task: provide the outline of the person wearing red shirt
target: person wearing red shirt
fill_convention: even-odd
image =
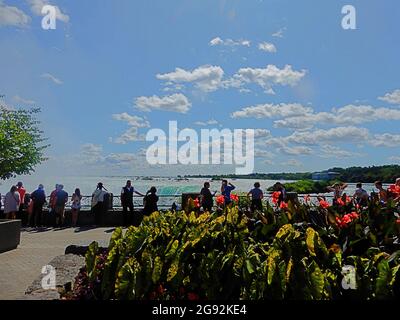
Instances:
[[[24,225],[25,225],[27,221],[24,211],[24,200],[26,192],[26,190],[24,187],[22,182],[18,182],[17,185],[17,192],[19,193],[20,197],[20,201],[19,210],[17,216],[17,218],[21,220],[23,226]]]

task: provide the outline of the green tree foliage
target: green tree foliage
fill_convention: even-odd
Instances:
[[[39,128],[39,122],[35,116],[40,112],[40,108],[11,110],[0,105],[0,179],[4,180],[18,175],[31,173],[37,165],[46,159],[43,154],[44,150],[49,146],[44,144],[43,132]]]

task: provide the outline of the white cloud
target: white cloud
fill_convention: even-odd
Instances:
[[[334,109],[330,112],[326,112],[314,113],[314,111],[305,113],[301,115],[289,116],[284,119],[274,121],[274,126],[278,128],[303,129],[308,129],[317,124],[349,125],[359,124],[381,120],[394,121],[400,120],[400,110],[387,108],[380,108],[367,105],[348,105],[338,109]]]
[[[8,26],[25,27],[30,23],[31,19],[31,18],[22,11],[16,7],[12,6],[8,6],[1,0],[0,1],[0,27],[3,26]]]
[[[400,156],[392,156],[388,158],[390,159],[388,160],[396,162],[400,162]]]
[[[271,53],[276,53],[277,51],[277,50],[274,44],[266,42],[262,42],[261,44],[260,42],[258,46],[259,50],[260,50]]]
[[[280,104],[262,104],[254,106],[246,107],[241,110],[233,112],[231,115],[232,118],[255,118],[259,119],[264,118],[272,118],[287,117],[300,116],[306,113],[312,112],[312,108],[303,106],[303,105],[295,103],[291,104],[282,103]]]
[[[230,85],[236,87],[241,86],[245,84],[249,84],[253,83],[258,85],[264,89],[267,93],[271,93],[272,88],[274,85],[289,86],[293,86],[297,85],[300,80],[306,75],[306,70],[297,71],[293,70],[292,66],[288,65],[281,69],[274,65],[269,65],[265,68],[252,68],[248,67],[239,69],[238,72],[225,84],[228,86]]]
[[[145,136],[143,134],[139,134],[138,129],[137,127],[130,127],[120,136],[114,139],[111,139],[111,142],[113,142],[117,144],[127,144],[128,142],[141,141],[145,140]]]
[[[210,119],[212,120],[204,121],[198,121],[193,124],[200,126],[216,125],[219,124],[217,123],[219,122],[214,119]]]
[[[373,136],[374,137],[370,139],[370,144],[377,147],[399,147],[400,145],[400,135],[388,133],[383,133],[385,134],[377,134]]]
[[[283,138],[284,142],[305,145],[317,145],[326,142],[359,142],[364,141],[369,139],[369,131],[365,128],[360,128],[352,126],[346,127],[337,127],[326,130],[321,129],[310,131],[303,131],[299,132],[297,131],[292,134],[288,136]]]
[[[46,79],[50,80],[56,84],[59,85],[63,84],[63,81],[57,78],[51,74],[49,73],[45,73],[41,75],[41,77]]]
[[[227,46],[231,47],[240,46],[244,46],[249,47],[251,43],[249,40],[238,40],[226,39],[224,40],[219,37],[217,37],[213,39],[209,42],[210,47],[211,46]]]
[[[118,114],[114,114],[112,115],[113,119],[117,120],[118,121],[122,121],[127,122],[130,126],[139,128],[143,128],[150,127],[150,125],[148,121],[144,118],[138,116],[134,116],[127,114],[129,113],[123,112],[125,113]]]
[[[193,83],[195,87],[202,91],[207,92],[217,91],[216,90],[221,87],[221,83],[224,73],[223,69],[218,66],[211,66],[207,65],[205,66],[201,66],[191,71],[188,71],[180,68],[176,68],[174,72],[163,74],[157,74],[157,79],[167,81],[167,84],[172,84]]]
[[[285,27],[278,30],[278,31],[272,34],[273,37],[282,38],[284,37],[284,32],[285,32],[287,28]]]
[[[282,164],[285,164],[283,165],[294,167],[300,167],[304,165],[298,160],[294,159],[290,159]]]
[[[400,89],[398,89],[390,93],[386,93],[383,97],[379,97],[378,99],[384,101],[385,101],[392,104],[400,104]]]
[[[13,97],[13,98],[16,103],[19,103],[27,105],[34,105],[36,102],[32,100],[28,99],[25,99],[17,95]]]
[[[178,93],[180,94],[175,94],[167,96],[161,97],[154,95],[150,97],[146,97],[144,96],[136,98],[134,103],[135,103],[136,108],[142,111],[147,112],[154,110],[160,110],[176,112],[181,113],[185,113],[191,108],[191,104],[185,95]]]
[[[278,151],[284,154],[289,155],[309,155],[313,153],[313,151],[311,148],[304,146],[297,146],[293,147],[283,146],[285,147],[278,148]]]
[[[31,7],[31,11],[36,15],[38,16],[42,16],[42,10],[43,6],[48,5],[52,5],[56,8],[57,19],[61,21],[66,23],[70,20],[69,16],[62,12],[59,7],[54,5],[47,0],[27,0]]]
[[[264,129],[255,129],[254,136],[255,139],[270,138],[271,136],[271,134],[270,130]]]
[[[320,148],[322,153],[319,153],[319,156],[323,158],[336,158],[340,159],[344,158],[348,158],[356,156],[360,156],[360,154],[344,150],[336,146],[330,145],[324,145]]]

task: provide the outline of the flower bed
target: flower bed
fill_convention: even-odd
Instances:
[[[172,300],[179,299],[196,300],[231,299],[338,299],[345,298],[376,299],[400,298],[400,257],[398,212],[393,202],[384,207],[378,203],[370,203],[367,208],[357,208],[350,202],[333,208],[326,203],[312,204],[306,200],[303,204],[290,202],[280,206],[267,204],[262,212],[256,212],[253,216],[238,205],[211,214],[205,213],[198,216],[194,213],[177,212],[155,213],[145,218],[139,227],[130,227],[124,236],[120,227],[114,232],[108,250],[99,251],[97,243],[92,243],[86,256],[86,267],[80,272],[69,299],[149,299]],[[343,273],[354,269],[354,282],[350,287]]]

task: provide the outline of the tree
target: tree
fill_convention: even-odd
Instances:
[[[32,173],[37,165],[46,160],[44,156],[44,150],[49,146],[42,143],[47,139],[43,138],[43,133],[39,128],[40,122],[36,119],[36,115],[40,112],[40,108],[24,109],[19,109],[15,110],[0,106],[0,179],[5,180],[17,175],[28,174]]]

